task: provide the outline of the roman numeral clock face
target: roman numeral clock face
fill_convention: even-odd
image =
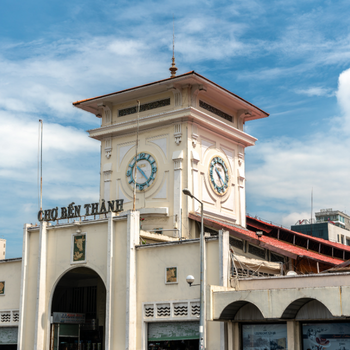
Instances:
[[[140,153],[132,159],[128,166],[126,174],[127,180],[129,184],[133,187],[136,182],[136,187],[138,191],[144,191],[151,187],[156,179],[157,173],[157,165],[156,161],[154,157],[148,153]]]
[[[220,156],[216,156],[211,159],[209,166],[209,181],[212,188],[214,192],[218,195],[222,196],[228,192],[229,186],[229,171],[227,166],[224,160]]]

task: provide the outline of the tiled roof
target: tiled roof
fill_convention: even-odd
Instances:
[[[186,76],[194,75],[221,89],[231,95],[259,110],[267,116],[269,116],[269,114],[253,104],[237,95],[215,83],[194,71],[190,71],[190,72],[185,73],[172,78],[168,78],[150,83],[123,90],[116,92],[103,95],[74,102],[73,103],[74,106],[77,106],[82,103],[92,101],[96,99],[102,98],[115,95],[142,88],[170,81],[176,82],[176,80],[178,80]]]
[[[218,229],[228,230],[232,236],[246,240],[253,244],[288,257],[295,259],[298,257],[304,257],[323,263],[334,265],[334,266],[340,264],[342,260],[326,256],[286,242],[264,235],[258,239],[256,232],[240,227],[221,222],[205,217],[204,220],[204,225]],[[200,216],[190,212],[189,218],[200,222]],[[309,237],[307,235],[303,235]]]

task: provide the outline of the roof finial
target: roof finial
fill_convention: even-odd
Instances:
[[[174,14],[173,16],[173,52],[172,61],[172,65],[169,69],[171,73],[171,78],[175,77],[176,76],[176,72],[178,68],[175,65],[174,47],[175,36],[174,33]]]

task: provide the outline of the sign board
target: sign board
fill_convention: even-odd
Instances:
[[[148,323],[148,341],[159,341],[180,340],[184,340],[199,339],[199,322],[164,322]]]
[[[0,345],[7,344],[17,344],[18,331],[18,327],[0,327]]]
[[[75,313],[68,313],[54,312],[53,315],[53,323],[57,323],[64,324],[64,323],[71,324],[81,324],[85,323],[85,314]]]

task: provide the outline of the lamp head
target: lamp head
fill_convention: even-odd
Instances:
[[[189,189],[185,188],[184,188],[182,192],[186,195],[191,197],[192,199],[193,197],[193,196]]]
[[[192,275],[188,275],[186,278],[186,281],[189,285],[190,287],[194,281],[194,277]]]
[[[263,236],[263,231],[256,231],[256,234],[258,237],[259,238]]]

